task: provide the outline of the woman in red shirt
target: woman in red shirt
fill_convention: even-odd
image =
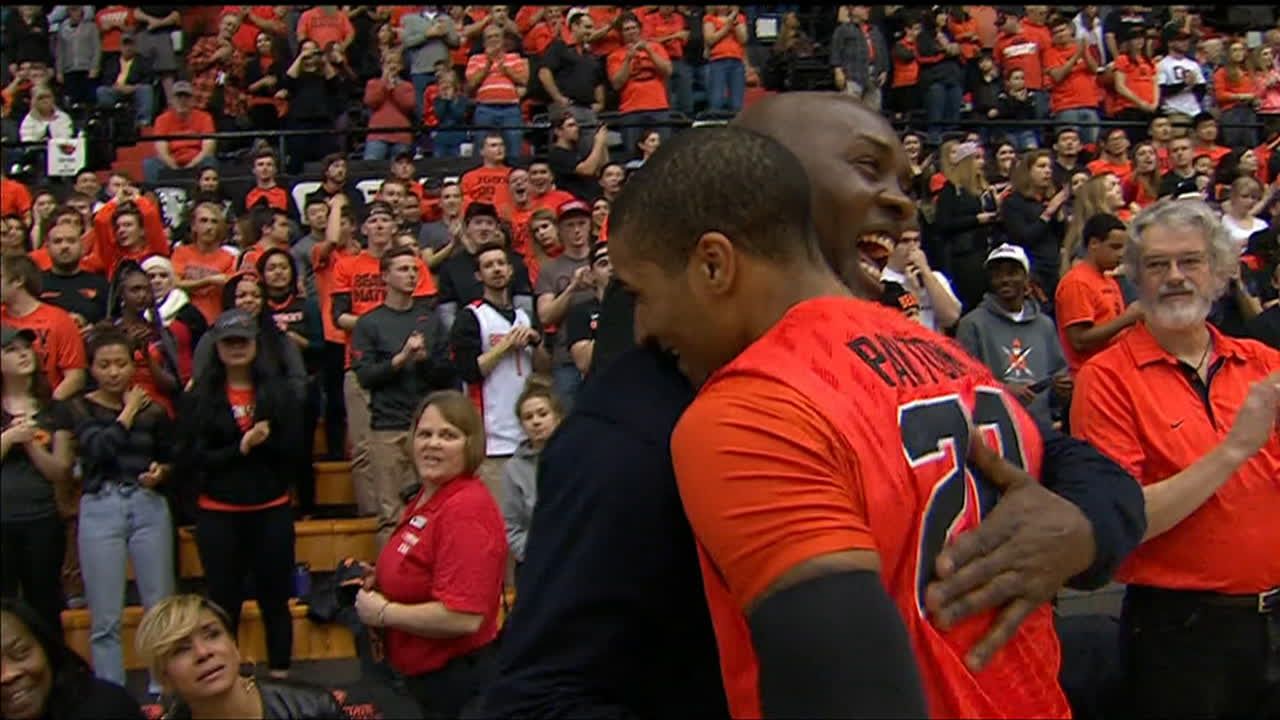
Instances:
[[[484,686],[492,670],[491,644],[497,634],[499,609],[508,554],[504,522],[494,497],[475,473],[485,457],[484,425],[474,403],[458,391],[442,391],[429,394],[418,409],[409,451],[422,487],[405,506],[400,522],[380,554],[355,602],[359,618],[369,627],[383,629],[387,659],[392,667],[405,676],[405,683],[427,717],[457,717],[465,703]]]
[[[1154,203],[1158,198],[1158,190],[1161,177],[1158,166],[1158,156],[1154,145],[1150,141],[1139,142],[1134,151],[1134,160],[1133,171],[1123,182],[1124,199],[1140,210]]]
[[[1261,101],[1262,89],[1255,74],[1247,64],[1248,49],[1243,39],[1235,39],[1227,46],[1226,63],[1214,72],[1213,81],[1215,99],[1221,112],[1219,120],[1222,126],[1221,132],[1223,144],[1232,148],[1253,147],[1259,144],[1257,132],[1252,126],[1258,122],[1256,109]]]
[[[746,78],[745,65],[745,47],[748,37],[745,18],[734,5],[708,6],[703,22],[704,45],[708,66],[708,102],[710,111],[725,111],[735,114],[741,110],[744,102]]]

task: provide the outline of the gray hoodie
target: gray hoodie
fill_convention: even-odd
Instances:
[[[501,506],[506,526],[507,539],[511,553],[517,563],[523,563],[525,556],[525,544],[535,504],[537,499],[536,472],[539,453],[532,448],[530,443],[526,438],[517,448],[513,455],[504,466],[504,489]]]
[[[1053,320],[1041,314],[1037,303],[1029,298],[1024,303],[1022,316],[1018,319],[1001,307],[993,294],[987,293],[978,307],[961,318],[957,326],[956,339],[970,354],[986,365],[1000,382],[1030,384],[1053,376],[1067,366]],[[1050,405],[1051,388],[1045,388],[1027,408],[1038,419],[1051,422]]]

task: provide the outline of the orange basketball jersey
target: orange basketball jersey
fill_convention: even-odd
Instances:
[[[972,673],[963,658],[991,625],[995,613],[980,614],[944,633],[926,617],[923,598],[940,550],[955,537],[975,527],[996,502],[998,491],[966,463],[972,426],[1007,460],[1038,477],[1044,449],[1034,421],[983,365],[972,359],[960,346],[889,309],[861,300],[828,297],[802,302],[732,362],[711,376],[675,430],[671,444],[682,496],[698,541],[706,590],[719,645],[726,690],[734,717],[760,717],[758,669],[744,610],[785,571],[809,558],[844,550],[874,550],[880,556],[882,580],[905,622],[933,717],[1070,717],[1069,707],[1058,682],[1060,652],[1049,605],[1038,608],[982,672]]]

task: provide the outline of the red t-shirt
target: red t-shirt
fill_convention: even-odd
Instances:
[[[1069,73],[1061,81],[1054,83],[1047,70],[1063,67],[1076,52],[1077,46],[1073,43],[1065,48],[1052,46],[1042,49],[1043,66],[1047,81],[1050,85],[1050,111],[1054,113],[1072,109],[1095,108],[1099,105],[1099,90],[1095,73],[1089,69],[1087,62],[1082,58],[1076,62]],[[1085,52],[1092,52],[1096,60],[1096,52],[1092,47]]]
[[[1253,72],[1246,70],[1241,70],[1237,79],[1233,83],[1226,67],[1219,67],[1214,73],[1213,78],[1215,99],[1220,110],[1227,110],[1245,103],[1228,97],[1237,94],[1260,95],[1262,90]]]
[[[84,341],[75,322],[67,311],[46,303],[39,303],[34,311],[22,317],[12,315],[7,306],[0,305],[0,322],[15,328],[32,330],[37,336],[33,347],[52,388],[56,389],[68,371],[88,369]]]
[[[195,280],[220,274],[229,277],[233,273],[236,262],[236,256],[220,246],[214,248],[212,252],[203,253],[195,243],[178,246],[174,251],[172,257],[175,279]],[[196,307],[211,325],[222,311],[222,300],[223,284],[209,284],[198,288],[186,291],[192,305]]]
[[[1024,31],[1014,35],[1001,34],[995,44],[993,57],[1000,68],[1002,76],[1006,77],[1016,68],[1024,71],[1026,88],[1033,90],[1043,89],[1044,84],[1041,59],[1040,45]]]
[[[638,51],[631,61],[631,70],[628,79],[620,90],[620,112],[630,112],[669,109],[665,77],[659,73],[653,60],[645,51]],[[628,48],[620,48],[607,55],[607,74],[611,79],[621,68],[626,58]],[[646,46],[654,53],[669,60],[663,47],[656,43],[650,43]]]
[[[685,18],[682,13],[672,12],[670,17],[663,17],[661,12],[656,11],[646,15],[643,21],[642,34],[647,39],[652,39],[664,37],[683,31],[687,29]],[[667,53],[668,57],[674,60],[683,58],[686,41],[676,38],[662,43],[663,48]]]
[[[1124,312],[1123,294],[1116,279],[1105,275],[1089,262],[1080,262],[1073,266],[1061,279],[1056,289],[1054,301],[1062,349],[1072,374],[1077,373],[1087,360],[1097,354],[1101,349],[1086,353],[1080,353],[1074,350],[1068,338],[1066,331],[1069,326],[1085,323],[1095,326],[1106,324]]]
[[[232,39],[232,45],[246,56],[256,54],[256,40],[259,34],[263,31],[246,17]],[[281,19],[276,10],[276,6],[250,6],[248,15],[269,21]],[[219,17],[231,14],[238,14],[244,6],[223,6]]]
[[[730,713],[735,717],[761,717],[758,666],[745,611],[785,573],[811,559],[834,552],[861,550],[876,552],[880,563],[879,577],[903,619],[922,678],[931,717],[1069,717],[1071,712],[1058,682],[1060,651],[1049,604],[1036,608],[987,667],[976,675],[964,665],[963,658],[994,621],[995,611],[983,613],[944,632],[925,613],[923,596],[942,546],[978,524],[999,493],[977,474],[963,469],[972,427],[982,428],[988,444],[1037,477],[1044,453],[1036,424],[987,369],[956,344],[887,307],[848,298],[817,298],[797,304],[762,337],[708,379],[672,434],[672,456],[683,504],[698,542],[704,584],[716,634]]]
[[[315,41],[322,50],[327,47],[329,43],[334,42],[341,44],[354,35],[354,28],[345,11],[337,10],[331,14],[326,14],[319,6],[303,12],[299,17],[296,34],[299,42],[308,39]]]
[[[1088,163],[1087,168],[1091,175],[1096,176],[1111,173],[1116,175],[1121,182],[1127,180],[1132,171],[1132,163],[1127,160],[1123,163],[1117,164],[1110,162],[1102,157],[1100,157]]]
[[[495,64],[485,77],[475,92],[473,98],[476,103],[491,104],[517,104],[520,99],[516,85],[510,76]],[[517,53],[505,53],[500,61],[514,77],[524,77],[527,85],[529,73],[529,62]],[[471,81],[483,72],[489,60],[485,53],[470,55],[464,75]]]
[[[24,215],[30,211],[33,200],[29,191],[22,182],[5,177],[0,179],[0,216],[19,215]]]
[[[405,505],[400,521],[380,553],[375,568],[376,589],[389,601],[409,605],[440,601],[451,611],[483,615],[481,627],[474,633],[454,638],[429,638],[396,629],[385,629],[386,652],[390,665],[409,677],[437,670],[449,662],[485,646],[495,638],[508,550],[504,522],[491,493],[477,477],[461,475],[441,486],[422,503],[422,491]]]
[[[187,117],[183,118],[175,110],[166,110],[155,120],[153,132],[157,135],[186,135],[211,134],[215,132],[214,122],[210,114],[200,109],[192,109]],[[186,167],[199,153],[204,140],[200,138],[168,140],[169,154],[179,166]]]
[[[123,31],[120,27],[114,27],[110,29],[103,29],[108,21],[123,23],[126,27],[132,29],[135,25],[134,8],[120,5],[112,5],[97,10],[94,14],[94,21],[100,31],[100,44],[102,52],[118,53],[121,49],[121,42]]]
[[[1116,72],[1124,74],[1127,89],[1136,96],[1149,102],[1154,102],[1156,98],[1156,71],[1155,66],[1146,56],[1141,56],[1135,61],[1127,54],[1115,59],[1114,68]],[[1132,102],[1114,92],[1109,92],[1109,114],[1114,114],[1126,109],[1136,107]]]
[[[712,61],[720,59],[734,59],[743,60],[745,56],[745,46],[738,38],[735,31],[730,31],[711,47],[708,59]],[[720,31],[728,21],[726,17],[708,14],[704,16],[704,23],[711,23],[716,33]],[[735,25],[745,26],[745,18],[740,12],[735,21]]]

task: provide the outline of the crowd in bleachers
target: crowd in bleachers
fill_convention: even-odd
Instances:
[[[1144,316],[1124,249],[1131,218],[1168,199],[1201,199],[1215,211],[1238,251],[1236,271],[1209,318],[1222,333],[1280,346],[1280,24],[1245,24],[1188,6],[1151,7],[657,6],[275,6],[167,7],[6,6],[0,79],[5,143],[0,192],[3,324],[3,497],[0,503],[5,597],[20,596],[55,630],[66,607],[92,612],[92,661],[97,678],[125,684],[120,627],[129,558],[144,607],[175,593],[176,527],[194,524],[208,593],[236,628],[249,576],[265,621],[270,672],[283,678],[291,667],[294,518],[316,513],[313,459],[350,460],[358,514],[377,518],[379,549],[398,533],[423,471],[408,454],[431,392],[465,389],[480,411],[482,447],[472,470],[500,505],[517,580],[533,504],[536,455],[590,373],[602,300],[611,278],[607,241],[609,206],[665,139],[694,123],[726,121],[763,94],[824,89],[856,97],[895,122],[910,171],[904,185],[919,212],[913,231],[856,238],[884,303],[959,341],[1046,424],[1068,425],[1075,375]],[[96,147],[74,177],[47,177],[44,142],[83,134],[113,150],[145,127],[157,137],[136,178]],[[328,454],[313,452],[319,427]],[[275,130],[318,131],[279,139]]]

